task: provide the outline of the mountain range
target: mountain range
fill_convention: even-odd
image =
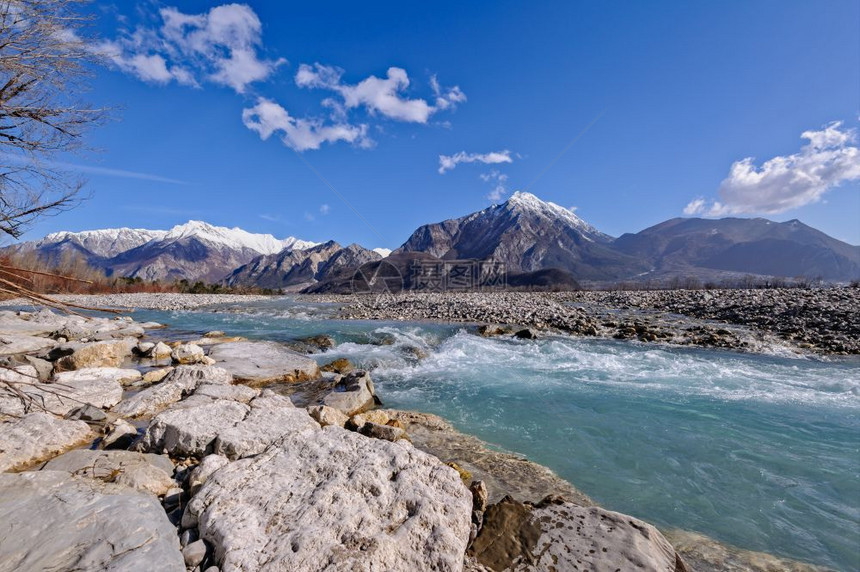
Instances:
[[[781,223],[760,219],[727,218],[723,219],[677,218],[616,238],[600,232],[570,210],[519,191],[504,202],[462,217],[421,226],[393,253],[383,249],[370,250],[356,244],[344,247],[333,241],[316,243],[289,237],[284,239],[192,221],[169,230],[119,229],[53,233],[40,240],[6,247],[14,252],[34,252],[51,262],[70,255],[80,256],[107,275],[166,281],[185,280],[280,289],[334,292],[347,291],[358,266],[379,267],[383,260],[403,276],[405,288],[413,286],[412,276],[415,265],[460,260],[504,262],[510,284],[520,287],[574,287],[581,282],[598,283],[663,281],[681,277],[715,281],[738,278],[745,275],[819,278],[829,281],[847,281],[860,278],[860,247],[841,242],[796,220]]]

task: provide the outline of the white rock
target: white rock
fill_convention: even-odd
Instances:
[[[224,571],[256,571],[275,567],[286,570],[347,570],[370,571],[462,570],[465,547],[469,539],[472,498],[456,472],[408,444],[369,439],[336,427],[289,435],[258,456],[237,461],[217,470],[191,500],[183,516],[183,527],[199,525],[200,536],[215,547],[216,559]]]
[[[168,345],[164,343],[159,341],[151,350],[147,356],[155,360],[162,360],[171,358],[172,350]]]
[[[80,370],[56,374],[51,383],[29,383],[25,385],[15,384],[18,390],[28,396],[30,411],[46,410],[57,415],[64,415],[84,404],[88,404],[101,408],[108,408],[120,402],[124,393],[119,380],[139,378],[140,374],[135,370],[121,370],[114,368],[89,368]],[[21,401],[20,396],[6,388],[0,387],[0,413],[8,415],[20,415],[26,412],[27,404]]]
[[[192,495],[196,493],[199,489],[209,478],[214,472],[230,463],[230,460],[221,455],[213,454],[204,457],[196,468],[191,473],[188,480],[188,485]]]
[[[194,344],[183,344],[176,347],[171,354],[173,361],[180,364],[189,365],[200,363],[205,356],[203,349]]]
[[[131,353],[131,348],[127,340],[112,340],[83,344],[77,343],[67,344],[75,350],[72,354],[61,358],[55,362],[55,370],[59,371],[74,370],[85,368],[104,367],[118,368]],[[134,340],[134,344],[138,343]]]
[[[323,398],[323,404],[338,410],[350,417],[372,408],[375,404],[373,385],[368,372],[357,370],[347,374],[336,384],[335,389]]]
[[[200,383],[219,384],[228,384],[232,382],[232,377],[225,369],[209,366],[201,366],[178,366],[165,377],[161,383],[145,389],[123,401],[112,410],[119,415],[132,418],[155,415],[169,405],[177,402],[185,396],[193,392]]]
[[[231,385],[221,384],[201,383],[194,392],[194,396],[205,396],[214,399],[226,399],[244,403],[248,403],[260,394],[260,390],[241,385]]]
[[[247,405],[230,400],[213,400],[202,397],[185,406],[168,410],[154,416],[139,444],[139,450],[153,452],[166,452],[174,456],[202,456],[212,451],[213,443],[220,432],[242,421],[251,409]]]
[[[49,458],[92,440],[96,436],[85,422],[81,421],[59,419],[52,415],[44,413],[30,413],[20,418],[0,422],[0,471],[16,470]]]
[[[212,347],[209,356],[216,361],[216,364],[228,370],[239,380],[253,384],[263,384],[271,382],[286,381],[291,382],[315,379],[321,375],[316,361],[291,350],[276,342],[260,341],[246,341],[219,344]]]
[[[107,426],[105,435],[102,439],[100,445],[101,449],[128,448],[138,435],[136,427],[127,421],[120,418]]]
[[[18,334],[11,334],[5,333],[0,335],[0,356],[25,353],[32,353],[41,350],[54,347],[58,344],[53,340],[47,338]]]
[[[129,451],[100,451],[79,449],[70,451],[51,460],[42,469],[52,471],[65,471],[77,476],[97,479],[124,485],[159,496],[163,495],[177,484],[172,477],[174,466],[168,457],[161,455],[147,454]]]
[[[13,474],[0,474],[0,512],[4,528],[15,533],[0,535],[0,571],[35,570],[102,570],[107,571],[156,570],[168,572],[185,572],[185,567],[179,546],[178,536],[157,499],[151,495],[120,485],[103,483],[97,480],[73,477],[63,471],[41,471]]]
[[[319,406],[309,406],[307,409],[309,415],[323,427],[331,425],[340,427],[344,427],[349,420],[348,416],[339,410],[323,405]]]
[[[250,402],[251,409],[248,415],[238,423],[219,432],[214,445],[214,452],[232,459],[237,459],[262,453],[269,445],[285,435],[317,430],[320,426],[308,414],[305,409],[296,408],[288,398],[274,393],[266,389],[261,395]]]

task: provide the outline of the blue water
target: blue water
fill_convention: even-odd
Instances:
[[[252,304],[233,311],[172,313],[138,312],[136,318],[164,320],[176,328],[200,332],[219,328],[235,335],[285,340],[318,333],[333,333],[339,347],[317,357],[323,362],[342,356],[370,369],[385,406],[439,413],[461,430],[549,467],[608,508],[632,514],[661,526],[693,530],[746,549],[768,552],[843,570],[860,570],[860,364],[856,361],[820,361],[559,337],[530,341],[480,338],[457,326],[405,323],[346,322],[327,319],[331,308],[281,301]],[[408,347],[422,348],[429,356],[419,362]],[[391,345],[368,345],[387,337]]]

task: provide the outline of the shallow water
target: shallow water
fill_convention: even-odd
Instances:
[[[857,361],[823,361],[780,358],[696,349],[678,349],[622,342],[575,339],[561,336],[532,341],[480,338],[457,326],[406,323],[348,322],[329,320],[330,307],[281,301],[254,304],[230,311],[173,313],[137,312],[135,318],[167,321],[174,328],[201,332],[218,328],[232,335],[285,340],[320,333],[332,333],[340,345],[319,357],[321,363],[343,356],[364,367],[374,367],[373,379],[386,406],[431,412],[445,417],[461,430],[548,466],[606,507],[635,515],[659,525],[694,530],[743,548],[773,553],[844,570],[860,570],[860,365]],[[414,347],[429,355],[423,360],[416,359]],[[387,338],[391,345],[368,345]]]

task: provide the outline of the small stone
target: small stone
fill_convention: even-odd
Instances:
[[[168,367],[149,371],[144,374],[142,378],[143,382],[150,384],[161,382],[174,368]]]
[[[155,360],[161,360],[170,358],[173,350],[166,344],[162,342],[158,342],[152,349],[149,353],[148,357]]]
[[[323,372],[332,372],[340,374],[344,374],[348,373],[354,369],[353,365],[347,358],[339,358],[329,363],[321,366],[320,370]]]
[[[184,548],[198,539],[198,535],[196,529],[185,529],[180,536],[180,547]]]
[[[174,362],[185,365],[190,365],[200,363],[205,356],[203,349],[199,346],[195,344],[181,344],[172,351],[171,356]]]
[[[472,479],[472,474],[467,470],[463,468],[455,462],[451,461],[444,464],[456,470],[464,484],[468,485]]]
[[[475,480],[469,487],[473,497],[473,511],[479,511],[483,513],[487,508],[489,496],[487,487],[485,482],[481,480]]]
[[[359,429],[359,433],[368,437],[390,441],[394,442],[395,441],[406,438],[406,432],[400,428],[387,425],[381,425],[371,422],[367,422]]]
[[[64,417],[67,419],[76,420],[80,420],[88,422],[101,422],[106,420],[107,416],[104,411],[89,404],[84,405],[72,410]]]
[[[342,427],[346,426],[349,419],[344,413],[336,409],[323,405],[318,406],[311,406],[307,408],[308,412],[313,419],[319,423],[323,427],[331,425]]]
[[[189,544],[183,548],[182,553],[186,566],[192,568],[202,563],[206,556],[207,550],[206,543],[202,540],[197,540]]]
[[[130,423],[123,419],[118,419],[111,424],[107,426],[105,435],[100,443],[101,449],[127,449],[134,441],[138,435],[137,429]]]

